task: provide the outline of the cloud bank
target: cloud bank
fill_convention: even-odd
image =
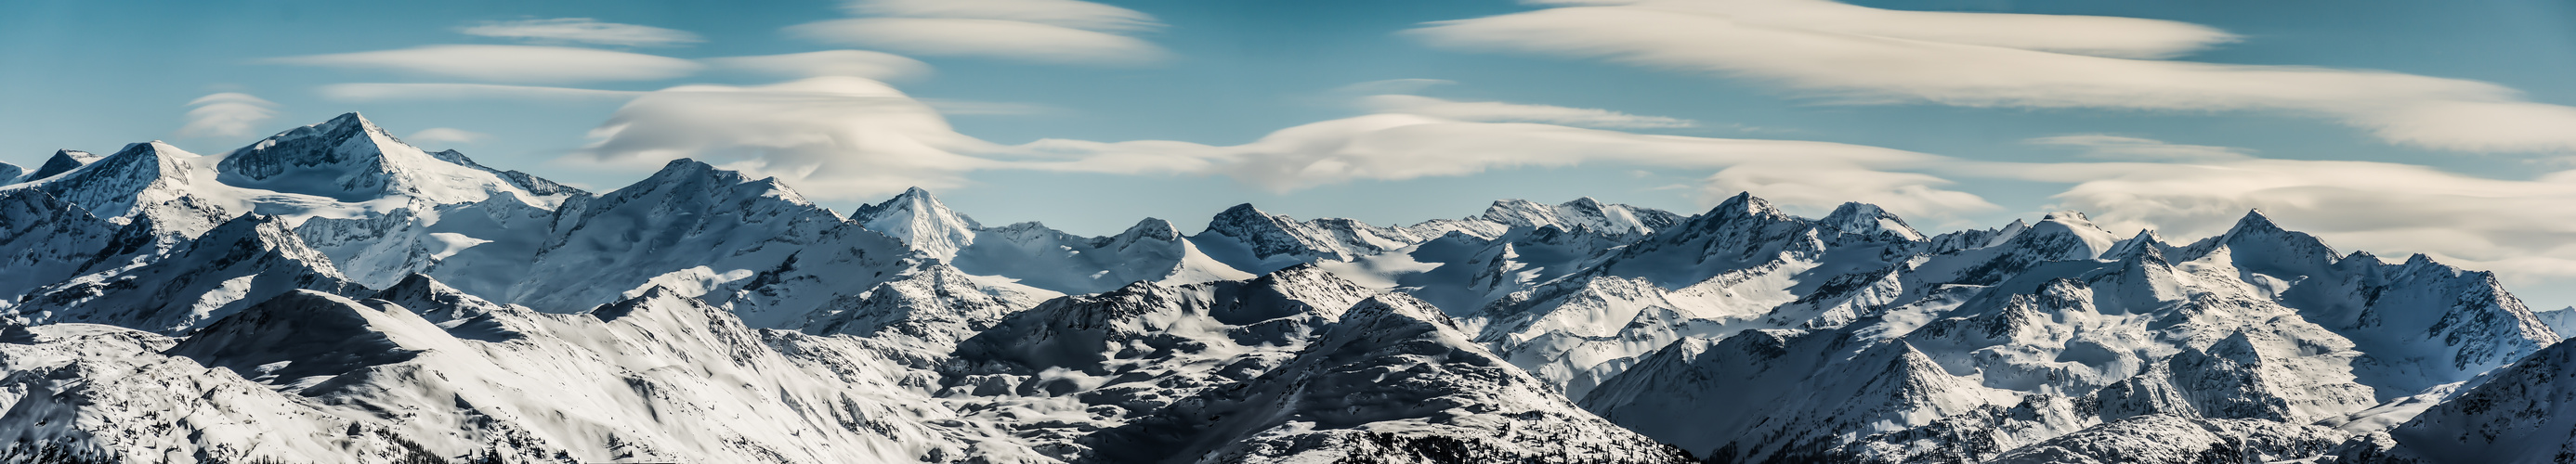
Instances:
[[[2268,111],[2325,118],[2367,131],[2385,142],[2438,149],[2479,152],[2576,152],[2576,108],[2525,101],[2516,90],[2482,82],[2376,71],[2289,66],[2236,65],[2161,60],[2235,38],[2199,25],[2143,19],[2074,16],[1915,12],[1876,9],[1817,0],[1656,0],[1577,6],[1435,23],[1408,33],[1433,45],[1452,49],[1535,53],[1702,73],[1769,84],[1842,103],[1927,103],[1973,107],[2098,108],[2170,111]]]
[[[820,21],[787,27],[786,32],[793,36],[824,43],[882,49],[914,55],[976,57],[1049,64],[1099,66],[1137,66],[1167,61],[1169,53],[1160,47],[1129,35],[1162,27],[1152,16],[1136,11],[1095,3],[1070,0],[860,0],[847,3],[847,10],[867,17]]]
[[[637,47],[669,46],[701,42],[705,40],[692,32],[638,25],[600,22],[590,18],[556,18],[512,21],[494,21],[463,28],[458,31],[468,35],[513,39],[539,43],[575,43]]]

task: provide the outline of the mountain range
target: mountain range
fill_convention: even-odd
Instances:
[[[1691,215],[1580,198],[1557,204],[1505,199],[1474,215],[1398,226],[1272,214],[1247,203],[1216,213],[1197,231],[1149,217],[1113,236],[1083,237],[1029,222],[989,227],[918,189],[844,213],[811,202],[784,183],[682,158],[630,186],[596,193],[409,145],[354,112],[221,154],[197,155],[160,142],[134,143],[105,156],[65,149],[37,168],[0,168],[0,462],[968,462],[989,463],[1804,462],[2399,463],[2576,461],[2576,348],[2557,343],[2576,326],[2576,308],[2533,312],[2488,272],[2340,250],[2251,211],[2221,235],[2171,242],[2149,230],[2122,238],[2069,210],[1993,228],[1929,233],[1876,206],[1849,202],[1820,218],[1795,217],[1748,193]]]

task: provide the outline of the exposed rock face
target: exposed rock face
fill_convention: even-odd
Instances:
[[[213,157],[142,142],[103,158],[66,150],[31,174],[0,169],[0,431],[0,462],[50,451],[128,462],[410,462],[496,459],[506,462],[2122,462],[2556,462],[2576,455],[2576,349],[2557,343],[2576,309],[2534,314],[2492,275],[2414,257],[2397,264],[2334,248],[2252,212],[2222,235],[2175,245],[2150,231],[2118,236],[2071,211],[1989,229],[1927,234],[1881,208],[1852,202],[1816,220],[1790,215],[1746,193],[1693,217],[1583,198],[1555,205],[1505,199],[1477,216],[1382,227],[1342,218],[1300,220],[1238,205],[1195,234],[1150,217],[1115,235],[1083,238],[1032,222],[986,227],[918,188],[843,216],[779,183],[680,159],[640,183],[596,195],[445,152],[423,153],[353,113]]]

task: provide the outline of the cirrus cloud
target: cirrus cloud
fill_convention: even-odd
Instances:
[[[177,132],[180,137],[235,137],[253,135],[258,125],[274,117],[276,103],[245,93],[231,92],[221,92],[200,97],[189,102],[193,108],[184,115],[185,122]]]
[[[855,18],[809,23],[790,27],[787,31],[797,36],[825,43],[871,47],[919,55],[985,57],[1053,64],[1127,66],[1155,63],[1166,59],[1166,53],[1160,48],[1145,41],[1121,35],[1032,22],[968,18]]]
[[[337,101],[358,102],[475,99],[494,99],[580,101],[621,100],[630,99],[645,92],[603,90],[559,87],[447,83],[344,83],[326,85],[319,88],[319,92],[326,98]]]
[[[1939,217],[2000,208],[1974,195],[1947,189],[1948,179],[1897,171],[1923,169],[1950,158],[1891,149],[1825,142],[1663,136],[1527,122],[1485,122],[1421,114],[1385,112],[1288,127],[1246,144],[1225,146],[1163,140],[1105,142],[1049,138],[1021,145],[998,145],[955,132],[937,108],[875,80],[830,75],[765,86],[683,86],[645,94],[628,103],[592,133],[596,142],[566,162],[646,170],[675,158],[690,157],[761,176],[775,176],[818,198],[854,198],[895,193],[912,186],[939,188],[966,185],[968,172],[991,170],[1026,170],[1148,175],[1221,175],[1264,189],[1283,192],[1357,181],[1469,175],[1496,169],[1604,164],[1680,168],[1712,172],[1712,188],[1746,189],[1788,205],[1824,209],[1846,201],[1870,201],[1902,213]],[[1510,114],[1538,109],[1561,118],[1597,122],[1612,111],[1520,104]],[[1491,119],[1494,112],[1455,112]]]
[[[516,45],[431,45],[404,49],[273,58],[266,61],[283,64],[381,71],[503,83],[559,83],[669,79],[689,75],[705,67],[695,61],[643,54],[582,48]]]
[[[723,67],[790,77],[843,76],[859,77],[877,80],[894,80],[920,77],[931,73],[930,66],[918,60],[889,53],[859,50],[829,50],[812,52],[772,55],[711,58],[704,60]]]
[[[693,33],[677,30],[639,25],[601,22],[590,18],[557,18],[486,22],[458,31],[470,35],[523,40],[539,43],[581,43],[624,46],[666,46],[702,42],[703,38]]]
[[[871,16],[992,19],[1018,21],[1097,31],[1131,31],[1157,29],[1162,26],[1153,16],[1138,11],[1097,3],[1073,0],[854,0],[846,3],[845,8],[854,13]]]
[[[847,10],[865,17],[804,23],[784,29],[790,35],[819,42],[882,49],[916,55],[979,57],[1049,64],[1104,66],[1132,66],[1156,63],[1168,59],[1168,52],[1155,44],[1126,35],[1161,27],[1150,15],[1123,8],[1075,0],[856,0],[847,3]]]
[[[2439,149],[2486,152],[2576,151],[2576,108],[2529,102],[2512,89],[2481,82],[2388,72],[2307,67],[2221,64],[2158,60],[2236,38],[2205,27],[2175,22],[2106,17],[1916,12],[1873,9],[1819,0],[1652,0],[1610,5],[1579,6],[1435,23],[1409,33],[1437,46],[1459,49],[1541,53],[1711,74],[1772,84],[1845,103],[1927,103],[1973,107],[2102,108],[2174,111],[2267,111],[2320,117],[2365,130],[2386,142]]]
[[[1697,126],[1694,121],[1660,116],[1644,116],[1600,109],[1494,102],[1465,102],[1413,95],[1385,94],[1362,97],[1360,105],[1375,112],[1417,114],[1466,121],[1489,122],[1531,122],[1602,128],[1680,128]]]
[[[998,161],[960,154],[995,151],[992,144],[954,132],[936,110],[879,81],[847,76],[825,76],[762,86],[690,85],[649,92],[627,103],[590,134],[597,141],[565,160],[572,163],[647,169],[685,156],[758,176],[778,177],[804,193],[822,198],[853,198],[894,193],[913,186],[940,188],[963,185],[963,172],[999,167]]]
[[[403,138],[407,141],[419,143],[455,143],[470,144],[489,137],[489,135],[460,129],[443,127],[435,127],[421,130]]]

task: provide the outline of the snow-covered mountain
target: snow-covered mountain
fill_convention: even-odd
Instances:
[[[29,182],[47,178],[67,172],[102,158],[101,156],[84,151],[64,149],[59,150],[36,168],[16,178],[16,182]]]
[[[550,207],[572,192],[547,182],[537,185],[521,185],[533,178],[522,175],[515,181],[501,172],[475,163],[452,151],[432,154],[404,143],[359,114],[347,113],[322,123],[289,130],[231,152],[214,165],[223,184],[290,194],[311,195],[348,203],[364,203],[393,199],[422,201],[435,204],[470,203],[504,195],[517,196],[521,201]]]
[[[1339,218],[1301,220],[1243,205],[1220,211],[1196,233],[1150,217],[1115,235],[1084,238],[1031,222],[988,227],[918,188],[841,214],[779,182],[679,159],[636,184],[597,194],[407,144],[351,113],[211,157],[148,141],[103,157],[65,150],[32,171],[0,173],[0,462],[866,462],[2547,462],[2569,456],[2572,349],[2557,342],[2576,325],[2576,308],[2534,313],[2491,275],[2414,256],[2399,261],[2340,251],[2253,211],[2220,235],[2174,243],[2151,231],[2114,233],[2069,210],[1992,228],[1929,233],[1878,206],[1850,202],[1817,219],[1791,215],[1748,193],[1691,216],[1582,198],[1558,204],[1502,199],[1477,215],[1385,227]]]

